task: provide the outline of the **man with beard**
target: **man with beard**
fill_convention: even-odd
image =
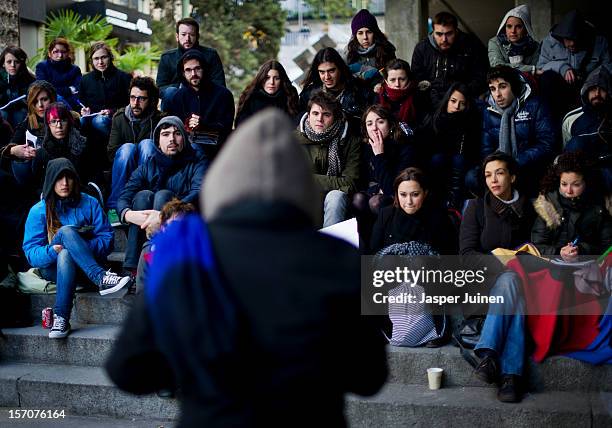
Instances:
[[[191,49],[182,56],[177,65],[177,72],[181,77],[181,86],[172,97],[165,104],[164,111],[171,115],[179,117],[183,122],[187,131],[191,133],[191,143],[198,156],[212,160],[220,147],[232,130],[234,114],[234,101],[231,92],[226,88],[211,81],[205,57],[199,50]]]
[[[176,65],[179,60],[186,51],[191,49],[195,49],[202,53],[205,67],[208,71],[208,74],[211,81],[218,85],[225,86],[225,76],[222,64],[216,49],[199,45],[199,24],[195,19],[187,17],[178,21],[176,25],[176,39],[178,47],[165,52],[161,55],[156,82],[160,90],[162,103],[171,98],[178,89],[181,82],[181,73],[177,73]]]
[[[612,103],[610,99],[610,75],[605,66],[600,66],[589,75],[581,89],[581,95],[582,107],[578,108],[567,113],[563,121],[563,133],[564,151],[582,151],[595,161],[601,159],[606,163],[602,167],[602,172],[607,192],[612,191],[612,149],[609,145],[612,141]]]
[[[107,149],[108,159],[113,162],[112,171],[111,193],[107,201],[108,217],[112,227],[121,225],[116,211],[117,201],[132,172],[140,165],[146,162],[155,152],[155,147],[153,141],[153,132],[163,114],[157,109],[159,91],[152,78],[148,77],[136,77],[130,82],[129,97],[129,104],[124,108],[119,109],[113,117],[109,142]]]

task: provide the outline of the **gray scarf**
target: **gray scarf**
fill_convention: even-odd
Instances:
[[[511,156],[516,159],[517,155],[517,145],[515,127],[514,116],[518,107],[518,100],[516,97],[510,106],[503,109],[494,104],[493,109],[501,114],[501,118],[499,136],[499,150]]]
[[[304,121],[304,132],[310,141],[320,143],[329,143],[328,154],[328,169],[326,175],[329,176],[340,176],[342,169],[342,167],[338,152],[339,143],[341,139],[344,126],[344,120],[337,120],[327,129],[320,133],[315,132],[310,126],[307,116]]]
[[[371,47],[365,48],[365,49],[360,46],[357,47],[357,51],[359,54],[360,55],[366,55],[376,48],[376,43],[375,43],[370,46]]]

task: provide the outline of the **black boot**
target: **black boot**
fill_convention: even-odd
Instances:
[[[503,374],[502,381],[497,395],[499,401],[509,403],[516,403],[521,401],[520,386],[520,376]]]

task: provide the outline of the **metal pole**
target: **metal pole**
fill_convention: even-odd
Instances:
[[[182,0],[182,17],[184,18],[189,16],[190,3],[189,0]]]
[[[301,31],[303,27],[303,19],[302,4],[302,0],[298,0],[298,31]]]

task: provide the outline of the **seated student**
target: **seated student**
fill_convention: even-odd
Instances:
[[[361,127],[361,118],[365,109],[375,101],[375,94],[359,79],[353,77],[348,67],[338,52],[332,48],[323,48],[316,54],[302,84],[304,88],[300,94],[300,112],[307,112],[309,100],[315,92],[321,90],[332,95],[340,104],[350,128],[352,134],[359,135]]]
[[[351,25],[352,36],[347,46],[346,62],[354,77],[360,78],[366,81],[372,89],[382,81],[381,71],[389,61],[395,58],[395,48],[381,31],[378,26],[376,18],[366,9],[362,9],[352,18]]]
[[[154,131],[153,136],[156,149],[154,156],[147,162],[142,164],[134,171],[122,192],[118,201],[117,207],[122,223],[129,225],[127,246],[124,264],[124,268],[131,273],[135,273],[145,235],[141,226],[152,221],[158,215],[152,210],[159,211],[169,201],[175,197],[183,201],[192,203],[197,200],[198,194],[203,177],[208,165],[206,161],[198,159],[187,140],[187,134],[180,119],[174,116],[169,116],[161,119]]]
[[[400,59],[392,59],[382,70],[384,81],[378,96],[378,103],[392,113],[400,123],[403,131],[408,135],[412,134],[418,122],[417,110],[423,105],[423,101],[417,92],[416,83],[413,79],[409,64],[405,61]]]
[[[380,210],[372,232],[372,237],[370,247],[373,254],[392,244],[409,242],[414,241],[429,244],[433,250],[441,254],[457,254],[457,237],[446,210],[443,206],[439,205],[429,196],[430,188],[428,180],[420,169],[411,167],[404,170],[397,176],[394,182],[394,198],[393,205]]]
[[[57,286],[53,325],[49,333],[49,338],[65,338],[71,329],[69,321],[76,284],[81,272],[98,287],[100,295],[105,295],[119,291],[131,282],[129,276],[122,277],[110,271],[106,271],[100,264],[112,250],[113,240],[113,233],[101,207],[96,199],[80,192],[79,179],[76,169],[68,159],[58,158],[50,161],[47,167],[43,190],[43,199],[31,208],[26,223],[23,250],[30,265],[39,269],[45,279],[56,282]]]
[[[157,217],[151,215],[151,221],[146,227],[147,242],[144,244],[138,264],[137,273],[135,280],[136,284],[136,293],[141,292],[144,288],[148,273],[153,253],[151,240],[155,234],[162,233],[167,226],[172,222],[179,219],[188,214],[196,212],[195,206],[191,203],[187,203],[175,198],[165,204],[159,212],[151,210],[157,212]]]
[[[532,94],[532,88],[522,77],[519,72],[510,67],[501,65],[491,68],[486,76],[489,87],[489,94],[483,120],[483,135],[481,153],[482,159],[497,150],[509,154],[516,159],[519,165],[519,177],[522,181],[517,187],[524,191],[528,191],[524,180],[528,178],[534,182],[540,179],[545,167],[552,159],[557,149],[557,129],[554,125],[546,104],[538,97]]]
[[[14,46],[7,46],[0,55],[0,107],[5,105],[19,97],[27,94],[29,85],[36,79],[27,68],[27,55],[21,48]],[[0,111],[4,119],[14,128],[25,119],[28,111],[26,101],[16,101]]]
[[[449,12],[444,11],[435,15],[433,19],[433,31],[428,37],[418,43],[414,50],[411,65],[415,78],[419,83],[419,88],[428,90],[430,101],[428,106],[432,109],[436,108],[451,84],[461,82],[466,84],[474,96],[478,96],[486,89],[485,78],[488,63],[486,49],[480,40],[473,34],[459,31],[457,18]]]
[[[129,97],[130,75],[116,68],[113,62],[114,57],[109,46],[103,42],[96,42],[90,47],[89,57],[93,70],[83,76],[79,86],[79,100],[85,106],[80,109],[82,116],[94,113],[101,113],[97,116],[81,118],[81,123],[85,129],[89,124],[107,140],[111,130],[112,117],[115,111],[128,103]]]
[[[81,77],[81,71],[79,67],[73,64],[74,57],[72,48],[68,41],[61,37],[54,39],[49,43],[47,53],[47,59],[41,62],[36,65],[36,80],[46,80],[53,85],[61,99],[67,103],[72,110],[80,110],[78,95],[78,89],[80,85]]]
[[[574,261],[579,255],[600,255],[612,245],[612,219],[602,202],[602,198],[596,188],[591,167],[581,152],[565,153],[557,157],[552,167],[542,182],[542,192],[533,204],[538,215],[532,228],[531,239],[542,255],[559,255],[564,261]]]
[[[199,51],[203,54],[205,61],[205,68],[208,72],[211,81],[220,86],[225,86],[225,76],[223,66],[220,58],[216,50],[210,47],[203,46],[199,44],[199,24],[194,18],[190,17],[180,19],[176,24],[176,32],[175,37],[178,47],[164,52],[161,56],[157,71],[156,84],[160,89],[162,101],[162,109],[165,108],[164,104],[165,100],[170,99],[176,92],[181,82],[182,71],[177,73],[176,65],[181,57],[187,50],[194,49]]]
[[[448,90],[432,117],[424,122],[417,138],[419,148],[430,161],[430,168],[433,173],[433,184],[436,191],[443,195],[449,206],[461,210],[466,194],[466,190],[473,190],[477,185],[470,174],[466,179],[466,173],[478,164],[482,127],[482,118],[474,100],[470,96],[469,90],[465,84],[456,81]]]
[[[138,166],[144,164],[153,156],[156,151],[153,141],[153,132],[163,114],[157,108],[159,97],[159,91],[152,78],[148,77],[134,77],[130,83],[129,92],[129,104],[117,111],[113,117],[109,142],[107,148],[108,157],[112,164],[112,178],[111,191],[106,204],[109,220],[114,227],[121,224],[116,209],[119,196],[131,174]]]
[[[357,189],[360,170],[360,142],[358,138],[348,134],[348,124],[343,115],[340,103],[330,93],[319,91],[312,95],[308,103],[308,110],[300,120],[298,139],[305,149],[311,164],[315,180],[318,184],[324,198],[323,217],[323,227],[331,226],[346,219],[350,197]]]
[[[578,10],[572,10],[565,15],[558,24],[554,26],[542,42],[541,51],[537,66],[543,73],[540,77],[540,91],[543,97],[550,105],[556,120],[560,120],[565,112],[579,105],[579,90],[588,74],[601,65],[610,67],[610,57],[608,43],[605,37],[596,34],[595,29],[584,18]]]
[[[492,68],[498,65],[507,65],[529,74],[535,75],[537,71],[536,65],[538,61],[540,53],[540,44],[536,39],[531,24],[530,11],[528,6],[523,4],[516,7],[507,12],[501,22],[496,35],[489,40],[488,45],[488,51],[489,63]]]
[[[360,238],[367,244],[373,223],[381,208],[393,203],[393,183],[398,174],[404,169],[418,164],[418,157],[412,141],[403,133],[398,122],[389,111],[379,105],[373,105],[365,111],[362,123],[362,134],[367,136],[362,147],[362,181],[366,180],[367,188],[365,192],[358,192],[353,197],[353,205],[359,222]]]
[[[269,60],[262,65],[254,78],[245,89],[240,96],[237,109],[235,123],[235,127],[254,114],[268,107],[275,107],[284,111],[293,119],[297,118],[299,106],[299,98],[296,90],[282,65],[277,60]]]
[[[180,59],[177,65],[177,72],[181,79],[182,84],[173,96],[165,102],[164,112],[179,117],[183,122],[188,132],[196,132],[208,135],[207,142],[192,141],[193,148],[200,157],[212,160],[231,131],[234,117],[234,102],[232,94],[228,89],[213,82],[210,77],[203,54],[194,48],[186,52]]]

